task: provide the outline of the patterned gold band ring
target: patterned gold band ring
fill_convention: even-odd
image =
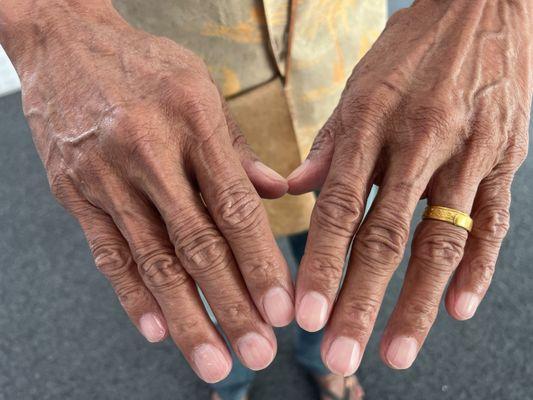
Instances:
[[[439,206],[427,206],[423,214],[423,219],[430,219],[442,221],[447,222],[459,227],[463,228],[469,232],[472,230],[473,222],[472,218],[467,214],[463,212],[450,208]]]

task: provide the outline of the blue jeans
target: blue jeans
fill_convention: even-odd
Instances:
[[[305,331],[297,327],[296,334],[295,353],[297,362],[307,371],[315,376],[326,375],[330,373],[321,360],[320,348],[323,332],[311,333]],[[240,400],[247,392],[254,378],[255,372],[244,367],[232,351],[233,364],[233,368],[228,377],[224,380],[211,386],[220,396],[224,400]],[[304,252],[308,233],[304,233],[288,237],[290,248],[293,254],[296,263],[299,265]],[[377,194],[377,187],[373,186],[367,201],[365,215],[368,213],[370,207]]]

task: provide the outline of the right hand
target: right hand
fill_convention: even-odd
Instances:
[[[51,6],[34,19],[41,29],[29,29],[7,47],[20,76],[23,90],[23,104],[40,156],[44,162],[54,196],[80,221],[98,267],[112,284],[123,307],[133,323],[150,342],[164,340],[168,332],[198,375],[207,382],[215,382],[225,378],[231,368],[231,357],[223,339],[206,313],[196,286],[201,288],[227,338],[244,365],[255,370],[265,368],[276,354],[276,340],[271,326],[284,326],[293,319],[293,289],[288,268],[271,232],[258,192],[265,197],[279,197],[287,191],[287,181],[257,160],[227,112],[224,103],[203,62],[189,51],[170,41],[135,30],[124,22],[106,1],[105,9],[95,15],[69,8],[75,1],[57,8],[52,16]]]

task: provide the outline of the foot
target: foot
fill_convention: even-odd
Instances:
[[[329,374],[330,375],[315,377],[316,381],[319,386],[321,394],[321,400],[362,400],[364,396],[364,392],[356,376],[355,375],[345,378],[339,375]]]

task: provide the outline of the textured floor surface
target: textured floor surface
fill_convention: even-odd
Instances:
[[[29,132],[21,112],[19,94],[0,99],[0,361],[0,400],[93,399],[206,399],[209,391],[189,370],[171,342],[149,346],[130,325],[111,289],[95,269],[83,237],[76,223],[54,201],[50,195],[43,170],[33,147]],[[433,399],[494,399],[498,400],[533,399],[533,277],[531,265],[533,258],[532,235],[533,158],[529,158],[515,180],[511,232],[503,247],[496,276],[488,297],[473,320],[466,323],[454,322],[443,310],[414,367],[406,372],[396,372],[384,367],[377,355],[378,339],[399,291],[404,266],[399,270],[390,286],[376,329],[360,370],[360,376],[369,400],[398,399],[420,400]],[[315,389],[292,359],[291,328],[279,330],[280,350],[275,364],[258,374],[251,399],[316,399]]]
[[[0,400],[127,399],[135,400],[172,399],[202,400],[208,398],[208,390],[193,374],[170,342],[150,346],[129,324],[110,287],[95,270],[87,246],[77,225],[51,198],[42,167],[33,147],[28,129],[21,112],[19,94],[0,99]],[[381,331],[398,295],[405,266],[401,267],[391,283],[376,329],[362,364],[359,374],[369,400],[404,399],[414,400],[455,399],[533,400],[533,289],[532,259],[533,217],[533,156],[525,164],[518,175],[513,188],[512,229],[503,247],[496,276],[488,297],[473,320],[466,323],[454,322],[443,310],[414,367],[406,372],[396,372],[384,367],[376,353]],[[273,365],[258,375],[252,393],[252,400],[282,399],[316,399],[317,395],[314,387],[292,359],[292,327],[279,331],[280,351]],[[408,0],[393,0],[393,7],[405,5]]]

